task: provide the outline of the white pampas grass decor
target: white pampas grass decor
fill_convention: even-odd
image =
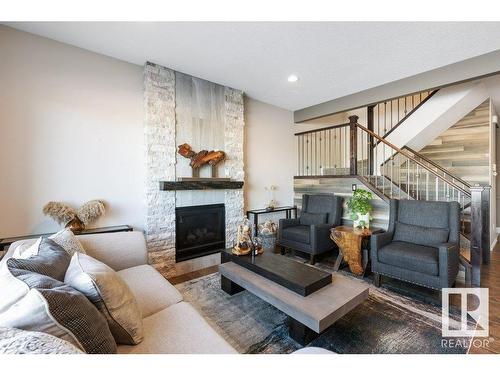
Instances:
[[[76,217],[76,211],[72,208],[64,203],[58,202],[48,202],[43,208],[43,213],[48,216],[55,220],[59,224],[65,225]]]
[[[77,211],[76,214],[77,216],[83,223],[86,226],[94,222],[97,218],[105,213],[105,203],[101,200],[93,200],[83,204]]]
[[[74,209],[68,205],[60,202],[48,202],[43,208],[43,213],[53,219],[58,223],[68,227],[73,230],[82,230],[86,226],[92,223],[99,217],[105,213],[105,203],[101,200],[93,200],[85,203],[77,210]]]

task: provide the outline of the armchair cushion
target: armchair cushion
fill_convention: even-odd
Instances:
[[[451,202],[442,202],[415,200],[400,200],[398,205],[396,221],[408,224],[436,228],[449,228],[450,220],[450,210]]]
[[[378,249],[378,260],[382,263],[408,270],[435,276],[439,275],[439,250],[435,247],[425,246],[412,243],[398,241],[394,241]]]
[[[395,229],[393,241],[406,242],[419,245],[435,247],[442,243],[447,242],[449,234],[449,228],[434,228],[416,225],[405,224],[399,221],[395,223]]]
[[[323,224],[327,222],[327,213],[313,213],[303,212],[300,217],[300,224],[303,225],[312,225]]]
[[[282,235],[284,239],[285,239],[302,243],[306,243],[309,244],[310,242],[310,228],[312,227],[305,225],[296,225],[298,226],[288,227],[283,229]]]

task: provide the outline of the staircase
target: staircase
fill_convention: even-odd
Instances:
[[[407,195],[406,199],[445,200],[455,200],[460,202],[462,209],[461,225],[463,240],[460,246],[466,250],[470,248],[471,224],[470,199],[470,187],[475,184],[487,184],[489,180],[489,101],[485,101],[428,145],[418,152],[407,146],[401,148],[411,154],[412,159],[408,159],[399,154],[385,161],[381,169],[382,175],[402,189]],[[429,177],[428,173],[413,162],[413,159],[418,159],[442,177],[446,181],[450,181],[459,187],[453,187],[441,182],[436,176]],[[380,181],[375,181],[375,185],[380,187]]]
[[[369,117],[372,117],[373,123],[371,127],[374,132],[381,137],[386,138],[401,125],[417,110],[440,90],[427,90],[418,93],[378,103],[372,106],[368,107]]]
[[[419,153],[424,157],[445,169],[451,174],[457,176],[471,185],[476,184],[489,184],[489,137],[490,133],[489,122],[489,103],[488,99],[439,136],[431,143],[420,150]]]
[[[421,154],[406,146],[401,149],[405,154],[398,152],[386,160],[382,164],[379,170],[380,176],[371,176],[371,178],[375,177],[375,187],[379,188],[380,184],[379,180],[384,177],[403,192],[407,195],[398,199],[408,199],[438,201],[456,201],[460,203],[462,210],[462,227],[464,236],[468,239],[470,232],[470,225],[466,224],[470,221],[470,184]],[[392,191],[386,196],[393,197]]]
[[[480,282],[480,263],[489,261],[489,189],[479,186],[473,186],[467,181],[451,173],[439,164],[439,160],[433,160],[427,155],[437,155],[436,146],[448,147],[447,142],[456,141],[457,132],[463,131],[463,127],[472,126],[470,119],[478,117],[485,109],[479,108],[477,112],[468,117],[447,135],[438,138],[431,147],[431,152],[420,153],[408,147],[399,148],[368,127],[358,124],[358,116],[351,116],[349,123],[297,134],[298,164],[296,178],[315,178],[356,177],[383,200],[398,199],[408,199],[438,201],[457,201],[461,208],[461,221],[462,247],[465,254],[461,259],[462,264],[467,270],[471,270],[469,282],[476,287]],[[483,134],[482,128],[476,134]],[[383,160],[378,159],[382,154]]]

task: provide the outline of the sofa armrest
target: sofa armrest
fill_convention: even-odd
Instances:
[[[439,273],[440,277],[447,281],[448,286],[452,285],[455,279],[459,269],[460,256],[459,245],[458,243],[443,243],[438,246],[439,254]]]
[[[393,231],[388,231],[390,232],[386,232],[372,235],[370,241],[370,259],[371,257],[373,263],[373,261],[378,261],[377,251],[384,246],[385,246],[391,242],[393,237]]]
[[[333,246],[332,240],[330,238],[330,231],[333,226],[330,224],[317,224],[315,225],[311,225],[310,228],[311,247],[312,247],[313,254],[324,251],[324,250],[332,248]]]

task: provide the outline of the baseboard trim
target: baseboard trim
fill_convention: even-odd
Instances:
[[[495,237],[494,241],[493,242],[490,247],[490,252],[491,250],[492,252],[495,247],[498,241],[498,237]]]

